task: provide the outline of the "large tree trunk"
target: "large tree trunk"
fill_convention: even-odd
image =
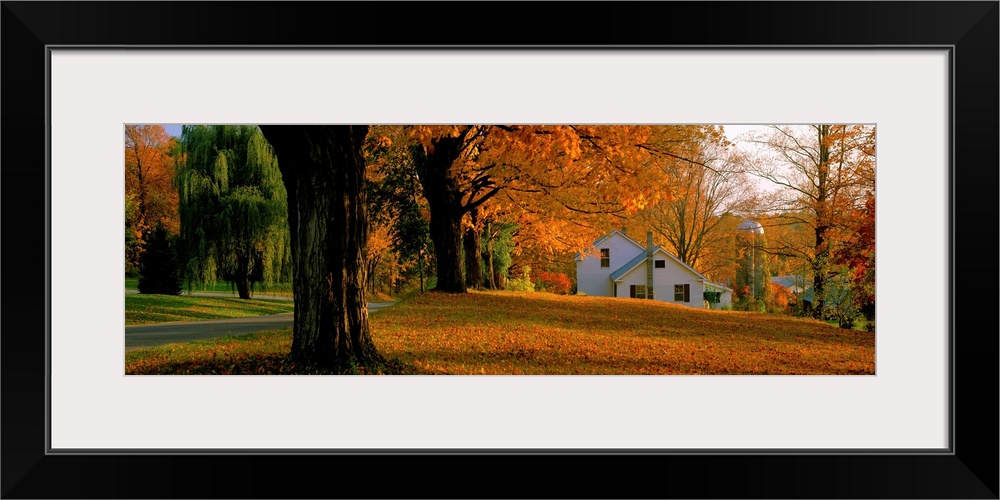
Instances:
[[[413,157],[430,211],[430,237],[434,245],[437,274],[437,283],[434,290],[452,293],[465,293],[467,289],[463,278],[461,256],[462,245],[461,238],[461,219],[464,213],[459,185],[452,175],[452,165],[461,153],[462,141],[458,138],[442,138],[437,142],[433,151]]]
[[[815,253],[812,264],[814,276],[814,317],[822,320],[825,319],[825,289],[830,251],[827,233],[829,229],[828,222],[831,213],[827,204],[828,194],[830,149],[827,142],[829,134],[829,125],[821,125],[818,129],[819,157],[817,165],[815,207],[816,216],[815,229]]]
[[[301,369],[342,370],[356,363],[365,364],[381,360],[370,335],[365,290],[365,261],[368,233],[365,193],[365,165],[361,150],[368,126],[261,126],[262,131],[275,150],[288,196],[293,274],[294,312],[294,330],[290,357]]]
[[[505,272],[498,271],[494,273],[494,283],[496,288],[501,290],[506,288],[507,282],[507,276]]]
[[[436,216],[433,207],[436,205],[428,200],[431,208],[430,237],[434,244],[437,274],[437,282],[434,290],[452,293],[463,293],[467,291],[463,277],[461,261],[461,216],[454,217],[454,211],[439,209]]]
[[[232,278],[237,290],[239,298],[246,300],[250,300],[250,270],[250,258],[247,256],[242,254],[237,256],[237,262],[236,271]]]
[[[466,282],[467,287],[478,289],[482,289],[482,266],[480,265],[481,241],[481,236],[476,227],[478,222],[477,217],[477,212],[474,208],[470,213],[472,220],[472,226],[465,232],[464,239]]]
[[[825,287],[828,269],[829,251],[826,234],[828,228],[824,227],[817,227],[815,230],[815,238],[816,242],[815,251],[815,255],[812,261],[813,281],[813,316],[818,319],[825,320]]]

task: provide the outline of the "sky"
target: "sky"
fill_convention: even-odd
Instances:
[[[180,138],[181,134],[181,129],[182,125],[163,125],[169,135]]]
[[[765,127],[765,125],[744,125],[723,125],[726,137],[732,142],[736,142],[737,137],[747,132]]]

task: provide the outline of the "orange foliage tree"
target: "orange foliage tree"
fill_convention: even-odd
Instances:
[[[553,252],[580,248],[597,234],[610,228],[615,217],[625,217],[671,195],[674,185],[669,174],[655,164],[666,158],[681,157],[680,146],[702,133],[702,127],[630,125],[481,125],[477,126],[414,126],[410,134],[419,141],[423,151],[416,165],[431,212],[430,230],[437,258],[438,290],[461,293],[466,291],[468,284],[482,283],[479,259],[484,221],[496,220],[483,216],[490,201],[494,217],[502,213],[508,222],[516,219],[522,240]],[[472,278],[465,281],[460,263],[464,246],[467,273]],[[463,245],[462,234],[468,235]]]
[[[372,125],[364,149],[368,195],[370,229],[367,267],[368,271],[367,281],[370,292],[385,291],[391,293],[400,291],[403,284],[416,272],[420,273],[422,290],[426,245],[426,221],[420,210],[427,204],[420,193],[420,185],[413,168],[413,149],[416,145],[408,137],[404,127],[397,125]]]
[[[125,152],[126,262],[128,267],[137,266],[147,236],[154,227],[161,223],[172,235],[179,231],[178,206],[178,194],[173,182],[174,178],[175,161],[180,160],[172,151],[178,151],[176,139],[171,138],[162,125],[142,125],[126,124],[125,128],[124,145]]]
[[[731,264],[731,249],[734,236],[736,218],[728,214],[746,211],[753,201],[754,192],[739,168],[738,156],[723,135],[721,127],[707,127],[702,138],[685,143],[683,150],[685,158],[670,158],[661,165],[675,181],[678,188],[673,198],[659,202],[642,211],[630,221],[630,227],[638,226],[639,232],[651,231],[658,240],[662,241],[666,249],[690,266],[706,274],[715,274]]]
[[[835,263],[846,265],[852,270],[851,279],[855,304],[864,311],[869,320],[874,320],[875,288],[875,220],[876,209],[874,187],[875,136],[874,128],[862,131],[858,140],[858,160],[857,175],[863,179],[866,187],[863,207],[852,207],[845,215],[849,236],[835,256]]]

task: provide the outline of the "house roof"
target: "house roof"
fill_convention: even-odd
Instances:
[[[707,280],[703,280],[704,283],[711,286],[712,287],[716,288],[720,288],[728,291],[732,293],[733,289],[729,287],[719,283],[713,282]]]
[[[618,234],[633,244],[640,249],[645,250],[645,247],[631,238],[621,231],[617,229],[615,229],[610,232],[600,237],[594,241],[591,245],[591,247],[597,247],[601,243],[609,238],[616,233]],[[575,260],[581,260],[582,256],[582,252],[577,252],[574,257]]]
[[[791,290],[796,289],[801,292],[805,284],[803,277],[792,275],[787,275],[785,276],[779,276],[771,277],[770,281]]]
[[[666,250],[658,246],[652,246],[652,254],[661,253],[672,259],[677,263],[698,277],[702,281],[718,287],[724,288],[731,291],[732,289],[723,285],[711,282],[703,275]],[[612,280],[618,282],[627,274],[634,269],[645,262],[647,254],[643,252],[610,274]]]
[[[611,273],[610,276],[613,281],[618,281],[627,273],[646,261],[646,253],[644,252],[631,259],[630,261]],[[654,246],[654,253],[658,248]]]

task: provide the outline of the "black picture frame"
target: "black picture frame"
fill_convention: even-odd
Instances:
[[[2,215],[4,263],[2,337],[2,494],[4,498],[110,498],[493,497],[882,498],[998,498],[997,313],[989,304],[996,292],[998,243],[998,28],[999,2],[664,2],[564,3],[88,2],[2,2],[2,12]],[[952,76],[952,328],[952,450],[942,454],[531,454],[366,454],[362,455],[142,454],[52,455],[46,451],[47,316],[46,271],[47,46],[413,46],[508,46],[863,47],[950,47]],[[468,22],[451,23],[456,13]]]

